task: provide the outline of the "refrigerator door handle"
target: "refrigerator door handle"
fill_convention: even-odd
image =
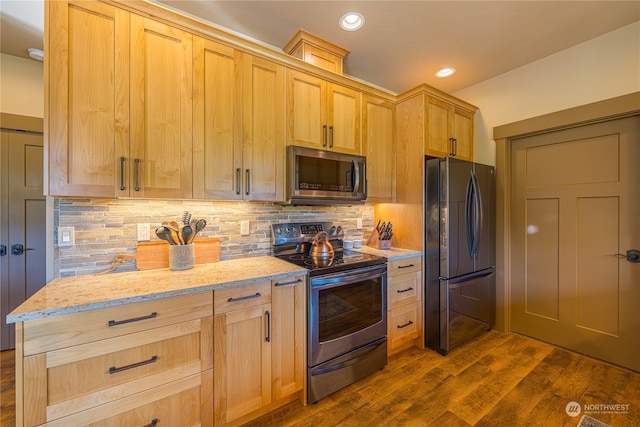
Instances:
[[[473,169],[470,174],[466,189],[465,204],[465,215],[466,237],[468,251],[471,258],[473,258],[474,243],[475,237],[475,229],[472,223],[473,210],[475,207],[472,202],[474,190]]]
[[[477,255],[479,251],[480,240],[483,220],[482,215],[483,215],[482,196],[480,189],[480,185],[478,180],[477,173],[473,169],[472,175],[474,186],[474,206],[475,210],[474,221],[474,243],[473,254]]]

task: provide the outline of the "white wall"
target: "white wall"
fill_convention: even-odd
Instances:
[[[44,92],[43,63],[36,61],[5,54],[0,54],[0,112],[33,117],[44,117]]]
[[[475,123],[475,157],[478,162],[495,165],[495,144],[493,140],[493,127],[570,108],[640,91],[640,20],[624,27],[473,86],[457,92],[455,96],[479,107]]]

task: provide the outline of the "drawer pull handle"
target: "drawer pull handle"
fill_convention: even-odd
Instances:
[[[151,315],[134,318],[123,320],[121,321],[109,320],[108,325],[109,327],[116,326],[129,323],[156,318],[158,314],[156,313],[158,312],[153,312],[150,314]]]
[[[156,418],[152,420],[151,423],[143,427],[157,427],[158,423],[158,419]]]
[[[408,264],[410,265],[398,266],[399,269],[401,269],[407,268],[414,267],[414,264]]]
[[[117,368],[115,367],[110,367],[109,370],[109,374],[113,374],[121,372],[127,370],[135,368],[156,362],[158,358],[156,354],[150,358],[150,359],[125,366]]]
[[[304,280],[300,278],[298,279],[293,281],[285,282],[279,283],[281,282],[277,282],[276,281],[275,286],[284,286],[291,285],[295,284],[300,283]]]
[[[250,299],[257,298],[261,297],[261,292],[260,294],[259,292],[254,295],[251,295],[242,297],[234,298],[228,298],[228,302],[237,302]]]
[[[397,328],[400,329],[407,327],[413,324],[414,322],[410,320],[406,323],[402,325],[397,325]]]
[[[397,290],[397,293],[402,293],[410,291],[414,289],[413,287],[409,287],[409,288],[401,290]]]

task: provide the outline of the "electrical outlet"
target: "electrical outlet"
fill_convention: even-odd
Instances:
[[[58,227],[58,247],[71,246],[75,246],[75,235],[73,225],[68,227]]]
[[[149,241],[150,239],[150,224],[146,223],[147,224],[137,224],[137,240],[140,241]]]
[[[242,220],[244,221],[240,221],[240,233],[242,236],[246,236],[250,234],[249,227],[249,221],[247,220]]]
[[[358,229],[362,229],[362,218],[357,218],[356,223],[356,228]]]

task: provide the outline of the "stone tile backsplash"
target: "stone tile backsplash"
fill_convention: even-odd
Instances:
[[[56,199],[54,205],[54,231],[60,226],[73,226],[75,230],[75,247],[57,247],[57,236],[54,236],[54,259],[55,277],[70,277],[97,273],[106,270],[111,264],[116,254],[135,254],[138,223],[150,223],[151,240],[158,240],[154,232],[163,222],[173,220],[180,222],[183,212],[188,211],[192,213],[192,218],[205,219],[208,225],[198,237],[215,237],[221,240],[221,260],[227,259],[271,255],[271,224],[280,222],[331,221],[341,223],[347,236],[362,235],[367,239],[374,225],[374,210],[372,205],[323,207],[300,206],[294,207],[270,203],[224,202],[180,200],[172,201],[163,200],[97,199]],[[240,223],[243,219],[250,222],[250,236],[240,236]],[[128,261],[113,271],[118,272],[135,270],[135,261]],[[362,218],[363,225],[362,230],[356,230],[356,220]]]

